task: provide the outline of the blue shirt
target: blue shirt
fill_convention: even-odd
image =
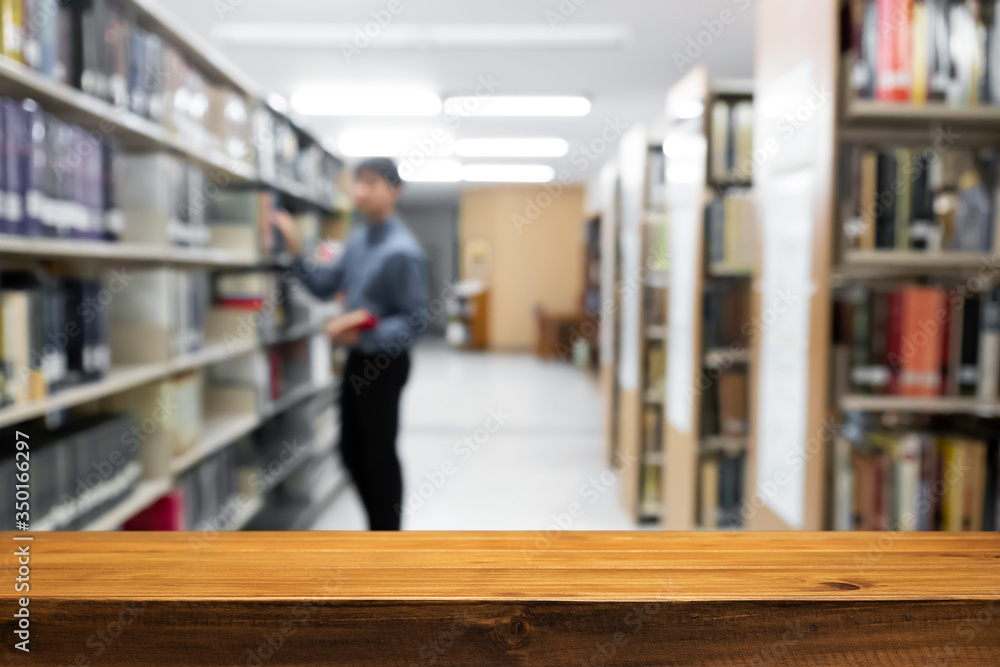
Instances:
[[[378,319],[377,327],[361,333],[359,349],[364,354],[388,353],[393,356],[408,348],[429,326],[432,317],[428,310],[428,271],[426,258],[419,243],[398,216],[394,214],[383,222],[365,225],[354,230],[348,239],[342,256],[335,264],[306,271],[300,261],[299,268],[305,285],[319,299],[329,299],[341,291],[345,292],[345,313],[360,309],[366,310]]]

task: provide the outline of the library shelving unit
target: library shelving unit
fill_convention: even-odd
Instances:
[[[664,246],[663,164],[662,141],[654,141],[645,126],[635,125],[623,137],[620,144],[617,166],[620,182],[620,213],[618,285],[619,310],[617,394],[618,412],[616,459],[622,478],[622,489],[625,505],[636,520],[646,522],[659,521],[662,510],[660,475],[663,463],[662,430],[663,409],[666,403],[664,341],[666,322],[666,250]]]
[[[752,88],[749,82],[730,81],[710,82],[706,68],[694,68],[668,92],[666,105],[667,129],[663,148],[666,158],[666,201],[670,252],[669,313],[667,329],[667,392],[672,399],[666,410],[664,486],[664,527],[678,530],[738,525],[737,511],[743,496],[743,463],[748,445],[747,375],[753,353],[741,331],[748,311],[755,263],[749,156]]]
[[[977,357],[972,358],[972,393],[951,391],[943,382],[965,365],[965,344],[953,332],[969,333],[969,326],[945,300],[956,293],[988,296],[996,281],[996,183],[988,180],[979,157],[1000,146],[1000,108],[992,104],[934,100],[937,76],[957,77],[963,69],[959,60],[949,72],[930,72],[920,54],[937,47],[910,22],[934,21],[941,2],[917,3],[894,19],[883,14],[892,3],[872,2],[764,0],[758,4],[756,48],[755,183],[762,228],[761,269],[755,288],[755,321],[759,322],[759,370],[755,373],[754,440],[747,477],[755,496],[745,509],[751,529],[916,528],[920,521],[902,511],[919,496],[910,483],[934,485],[934,466],[950,466],[948,450],[968,448],[926,441],[914,450],[902,444],[908,431],[930,431],[935,436],[967,432],[976,440],[994,440],[999,403],[989,367],[995,364],[997,342],[980,328]],[[875,491],[857,476],[857,459],[872,450],[889,461],[878,473]],[[905,33],[917,40],[911,55],[869,66],[887,53],[879,42]],[[923,101],[877,87],[908,80]],[[958,219],[975,211],[964,197],[981,193],[985,202],[981,217]],[[941,328],[923,338],[912,328],[942,315]],[[957,241],[958,229],[974,223],[978,244]],[[880,508],[873,524],[859,520],[877,495]],[[976,24],[967,6],[953,3],[955,25],[966,18]],[[914,343],[914,352],[894,350],[892,340]],[[953,80],[940,90],[950,98],[959,82]],[[866,295],[884,294],[889,311]],[[929,504],[950,503],[950,489]],[[945,328],[953,341],[940,352]],[[892,70],[905,63],[906,72],[894,78]],[[888,444],[872,439],[869,426],[875,430]],[[923,527],[935,529],[933,510]],[[973,468],[985,474],[987,460]],[[918,369],[926,358],[934,369]]]
[[[609,162],[602,166],[597,181],[599,206],[601,219],[600,236],[601,271],[600,280],[600,329],[599,333],[600,383],[604,406],[604,438],[607,465],[614,465],[618,449],[620,385],[619,378],[619,349],[617,344],[620,339],[620,292],[615,288],[620,278],[621,265],[620,248],[620,183],[618,170],[616,162]]]
[[[0,408],[0,429],[56,428],[87,416],[109,411],[130,413],[145,432],[136,461],[43,516],[32,516],[32,528],[41,530],[64,526],[93,530],[112,530],[198,474],[199,468],[260,428],[268,439],[294,439],[299,453],[276,470],[254,469],[257,461],[240,462],[239,472],[264,479],[253,492],[236,494],[223,504],[237,509],[224,523],[226,530],[246,527],[268,508],[269,493],[294,481],[302,497],[315,496],[288,525],[268,525],[273,528],[304,527],[341,488],[343,475],[328,475],[335,488],[318,485],[311,495],[309,475],[337,465],[333,453],[336,431],[331,411],[307,443],[275,428],[283,416],[332,405],[332,364],[322,328],[326,319],[338,313],[338,306],[296,296],[292,304],[289,258],[256,250],[273,244],[272,230],[252,220],[226,220],[234,227],[244,223],[249,243],[231,243],[231,237],[181,244],[145,236],[158,223],[133,205],[147,193],[121,192],[120,181],[115,203],[131,200],[113,239],[98,235],[0,233],[0,262],[4,271],[43,271],[57,279],[81,277],[105,286],[108,273],[143,276],[120,293],[156,305],[161,293],[127,294],[149,284],[144,278],[173,271],[213,278],[216,291],[225,272],[235,272],[241,288],[256,275],[270,275],[277,290],[274,299],[286,309],[286,321],[261,327],[259,318],[234,316],[211,307],[183,315],[191,335],[205,342],[176,351],[159,344],[158,333],[108,322],[106,372],[91,381],[58,390],[37,389]],[[21,53],[0,53],[0,95],[17,100],[33,100],[46,115],[119,147],[124,157],[163,154],[206,175],[205,203],[176,201],[166,216],[191,216],[193,207],[210,208],[214,199],[230,192],[268,192],[268,202],[291,211],[306,233],[316,238],[322,229],[344,229],[349,221],[350,205],[335,186],[344,163],[324,148],[321,138],[285,111],[281,101],[265,95],[249,78],[152,0],[127,0],[116,20],[133,33],[132,49],[145,38],[189,78],[177,82],[174,70],[158,71],[157,85],[203,85],[208,99],[239,100],[218,113],[230,121],[242,118],[246,132],[238,149],[208,129],[210,111],[202,128],[165,116],[142,115],[133,106],[134,92],[115,102],[57,79]],[[282,382],[270,393],[249,391],[237,384],[210,386],[205,377],[225,367],[262,369],[277,349],[287,349],[298,364],[304,357],[313,364],[309,371],[296,370],[297,382]],[[176,447],[166,418],[147,434],[144,417],[178,396],[170,393],[184,378],[193,378],[201,389],[193,413],[201,415],[183,448]],[[112,289],[111,309],[125,299]],[[35,339],[29,349],[45,345]],[[41,28],[34,38],[46,39]],[[4,331],[8,344],[14,332]]]

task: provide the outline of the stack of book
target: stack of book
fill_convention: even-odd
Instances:
[[[854,145],[843,151],[841,199],[845,236],[848,247],[862,250],[883,249],[926,251],[954,250],[986,253],[992,251],[995,233],[997,176],[1000,165],[997,152],[991,149],[974,152],[953,147],[943,151],[934,149],[880,148]]]
[[[42,111],[35,101],[0,98],[0,233],[91,240],[116,240],[122,232],[123,218],[118,208],[116,182],[113,165],[121,154],[120,145],[112,138],[98,139],[80,127],[63,121]]]
[[[175,155],[164,151],[156,153],[126,154],[116,161],[116,176],[120,194],[119,201],[125,220],[124,240],[133,242],[196,247],[208,247],[212,237],[206,223],[206,213],[210,200],[210,193],[218,193],[220,184],[207,181],[204,171],[185,162]]]
[[[109,309],[115,363],[147,363],[164,361],[202,349],[205,342],[205,321],[209,298],[208,278],[204,270],[189,270],[160,267],[131,270],[129,276],[129,283],[110,300]]]
[[[750,272],[757,262],[758,234],[754,201],[751,191],[743,189],[729,189],[721,196],[716,198],[706,206],[705,217],[705,228],[707,259],[710,273],[713,266],[723,266],[728,270],[743,270]]]
[[[702,528],[739,528],[744,523],[741,514],[743,499],[745,453],[713,453],[701,455],[698,506],[699,522]]]
[[[709,181],[716,184],[741,183],[751,181],[753,173],[753,103],[748,100],[731,101],[720,99],[714,103],[711,110],[710,129]]]
[[[41,399],[65,388],[102,379],[110,368],[106,306],[100,298],[103,288],[99,281],[80,279],[55,279],[28,272],[1,272],[0,277],[0,405],[18,404]]]
[[[855,0],[849,3],[851,19],[851,47],[856,63],[851,75],[852,84],[859,98],[891,102],[908,102],[919,104],[934,101],[960,107],[1000,103],[1000,63],[996,58],[996,46],[998,42],[997,5],[990,0],[955,1],[951,0]]]
[[[21,424],[18,429],[29,434],[30,452],[29,488],[31,526],[52,529],[78,529],[96,518],[133,490],[139,478],[138,445],[133,432],[134,422],[127,414],[93,416],[74,420],[62,427],[50,430],[40,423]],[[0,463],[0,475],[3,475],[5,492],[0,499],[2,530],[13,529],[13,490],[16,460],[6,455]],[[12,443],[16,440],[14,430],[5,430],[1,433],[7,441]],[[12,446],[7,453],[14,454]]]
[[[997,485],[1000,466],[997,444],[963,436],[923,432],[875,432],[863,433],[855,442],[842,436],[835,441],[834,490],[834,526],[842,530],[909,530],[1000,531],[1000,492]]]
[[[285,250],[283,237],[272,225],[273,215],[278,209],[281,198],[276,192],[266,189],[244,189],[230,188],[220,192],[210,200],[207,212],[207,219],[212,247],[227,249],[239,254],[252,257],[257,260],[278,259]],[[302,239],[313,239],[318,235],[319,218],[314,213],[301,213],[292,217]],[[303,248],[306,253],[311,249]]]
[[[988,401],[996,401],[1000,382],[1000,294],[996,290],[982,294],[971,293],[961,287],[953,290],[929,286],[871,287],[858,286],[842,293],[834,308],[834,381],[837,394],[861,393],[924,397],[970,395]]]

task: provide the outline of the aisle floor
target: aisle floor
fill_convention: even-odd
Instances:
[[[529,355],[458,352],[432,340],[415,349],[410,380],[405,390],[399,448],[404,478],[404,530],[620,530],[636,528],[622,505],[620,483],[605,463],[602,422],[603,408],[596,384],[578,369],[558,363],[540,361]],[[362,506],[352,488],[341,495],[313,526],[318,530],[360,530],[366,527]]]

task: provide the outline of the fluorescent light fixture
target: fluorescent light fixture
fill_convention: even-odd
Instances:
[[[671,110],[674,117],[678,119],[694,119],[702,116],[704,112],[704,104],[696,100],[686,99],[675,101]]]
[[[400,165],[400,175],[403,180],[409,182],[428,182],[447,183],[460,182],[463,178],[463,166],[456,160],[440,159],[426,161],[418,165],[404,160]]]
[[[565,140],[557,138],[467,138],[458,140],[455,151],[458,155],[466,157],[561,157],[568,153],[569,145]]]
[[[441,112],[442,104],[439,96],[429,90],[403,86],[330,86],[319,85],[302,87],[291,96],[291,106],[294,111],[309,116],[435,116]]]
[[[551,166],[545,165],[491,164],[475,164],[464,166],[464,180],[471,182],[506,182],[543,183],[551,181],[555,176],[555,171]]]
[[[233,22],[219,23],[211,28],[211,40],[237,46],[280,48],[311,48],[343,51],[345,47],[356,50],[355,56],[369,48],[379,50],[469,50],[500,49],[515,50],[532,49],[541,50],[582,49],[609,50],[622,49],[632,41],[633,31],[629,24],[564,24],[555,29],[544,23],[484,24],[416,24],[394,23],[383,26],[373,21],[363,24],[329,23]]]
[[[454,137],[440,128],[418,130],[410,129],[393,129],[356,129],[343,132],[338,139],[337,150],[346,157],[387,157],[410,158],[414,155],[419,159],[430,157],[447,157],[454,153]]]
[[[444,105],[445,113],[449,115],[487,117],[576,117],[585,116],[591,111],[591,103],[587,98],[578,96],[497,96],[491,97],[481,96],[449,98]]]

